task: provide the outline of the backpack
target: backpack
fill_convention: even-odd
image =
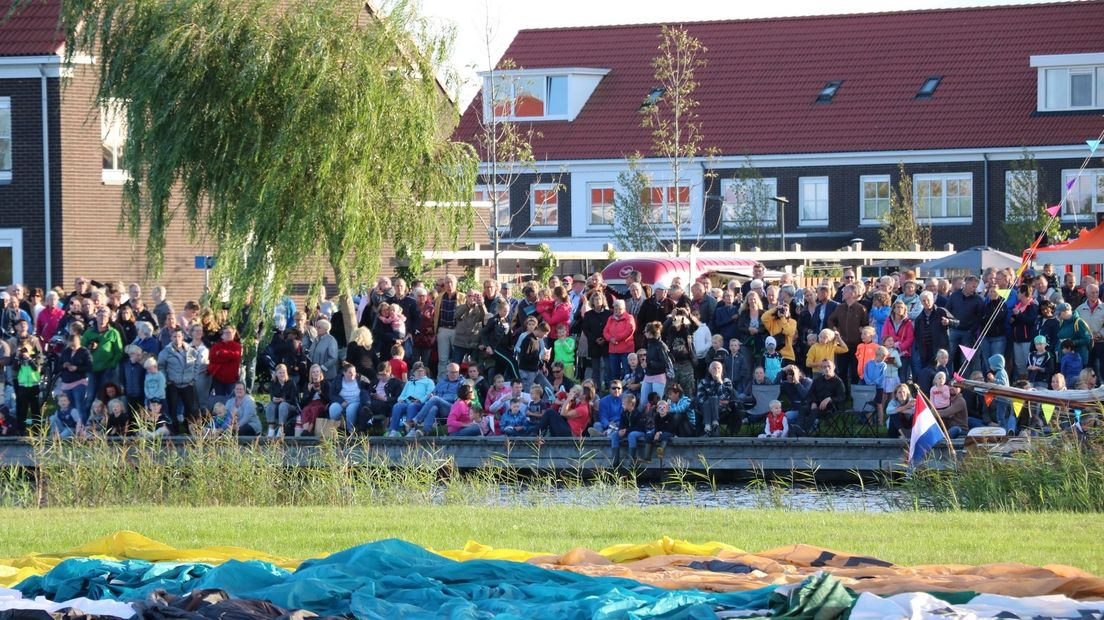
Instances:
[[[670,348],[671,356],[675,361],[684,362],[691,360],[693,356],[692,346],[687,338],[681,335],[675,335],[672,339]]]

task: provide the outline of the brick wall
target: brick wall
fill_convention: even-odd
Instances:
[[[0,228],[16,228],[22,230],[23,254],[23,280],[31,286],[42,286],[46,283],[45,264],[45,227],[43,181],[41,83],[39,79],[0,79],[0,96],[10,97],[12,124],[12,181],[0,185]],[[51,213],[55,223],[61,212],[60,207],[61,197],[59,171],[60,147],[56,105],[58,86],[58,79],[47,79],[47,93],[50,134],[51,200]],[[56,250],[61,238],[55,225],[55,233],[52,238]],[[54,283],[61,270],[55,259],[53,267]]]

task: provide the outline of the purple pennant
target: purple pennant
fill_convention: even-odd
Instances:
[[[976,353],[976,349],[971,348],[964,345],[959,345],[962,352],[968,361],[971,361],[973,357]]]
[[[1074,177],[1069,180],[1066,185],[1066,190],[1069,191],[1077,181],[1079,177]]]

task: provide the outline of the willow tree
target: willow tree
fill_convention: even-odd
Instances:
[[[449,34],[432,30],[405,1],[394,4],[385,12],[370,12],[362,1],[336,0],[64,0],[62,20],[69,54],[94,54],[99,75],[98,100],[121,104],[129,129],[123,152],[132,176],[124,190],[124,224],[134,236],[148,232],[147,263],[154,278],[161,272],[167,231],[174,218],[184,217],[191,234],[214,243],[219,251],[212,279],[238,308],[251,298],[253,307],[270,308],[293,281],[319,282],[329,267],[338,286],[346,327],[354,320],[351,294],[355,284],[371,276],[380,266],[381,249],[388,244],[417,251],[428,245],[455,245],[460,228],[470,224],[471,208],[430,206],[435,203],[468,203],[475,184],[476,158],[469,146],[448,141],[457,115],[439,80],[449,49]]]

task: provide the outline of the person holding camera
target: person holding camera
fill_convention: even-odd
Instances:
[[[797,335],[797,321],[791,317],[789,304],[783,302],[763,314],[762,321],[768,335],[774,337],[776,341],[776,349],[785,361],[796,363],[796,358],[793,345]]]

